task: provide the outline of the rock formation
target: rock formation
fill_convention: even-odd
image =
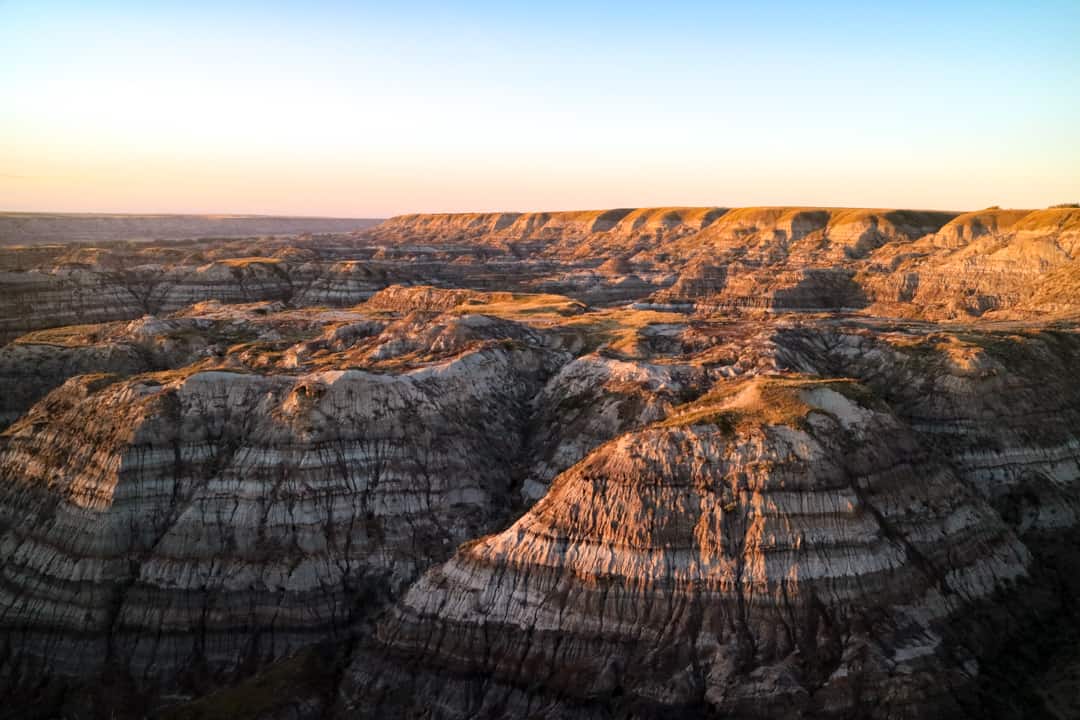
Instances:
[[[877,349],[870,375],[883,383],[880,394],[853,382],[780,377],[725,384],[645,429],[619,435],[559,477],[541,500],[508,530],[463,546],[451,560],[428,571],[380,623],[371,653],[387,654],[394,662],[373,665],[367,652],[355,660],[343,696],[347,711],[362,716],[412,716],[420,711],[410,700],[438,708],[437,717],[601,716],[607,706],[633,716],[651,717],[675,709],[692,714],[715,712],[742,717],[959,714],[978,706],[979,659],[993,653],[1002,618],[981,616],[987,605],[1022,606],[1045,537],[1075,531],[1080,509],[1080,441],[1075,432],[1080,393],[1053,378],[1076,369],[1076,336],[1001,340],[989,353],[953,340],[901,350]],[[857,335],[811,339],[796,331],[788,357],[808,358],[807,345],[839,354],[858,346]],[[1044,379],[1062,394],[1043,404],[1028,393]],[[1044,438],[1021,429],[1052,426]],[[1034,374],[1018,382],[1021,367]],[[893,384],[905,373],[910,385]]]
[[[401,216],[362,233],[161,243],[93,242],[13,248],[0,266],[0,594],[0,697],[17,717],[38,706],[42,717],[334,718],[1017,717],[1019,705],[1061,716],[1076,655],[1074,598],[1080,587],[1080,210],[941,212],[813,208],[650,208],[596,211]]]
[[[83,674],[118,668],[143,682],[175,683],[193,669],[214,676],[277,658],[315,639],[340,637],[363,606],[357,600],[393,591],[463,541],[480,533],[504,512],[526,417],[524,406],[545,376],[548,351],[528,345],[528,334],[507,337],[493,331],[491,341],[450,348],[448,358],[393,375],[354,370],[326,370],[292,376],[213,371],[149,373],[124,381],[108,375],[86,375],[67,381],[7,431],[0,461],[0,543],[5,559],[0,605],[4,608],[6,672],[23,678],[32,673]]]

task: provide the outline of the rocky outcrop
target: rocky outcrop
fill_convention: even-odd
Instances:
[[[536,399],[531,444],[530,472],[522,488],[523,495],[532,502],[544,496],[556,475],[574,465],[595,447],[629,430],[662,419],[674,407],[704,392],[707,386],[707,372],[693,365],[653,364],[621,360],[594,354],[578,358],[564,366],[547,384]]]
[[[1080,389],[1072,379],[1080,370],[1080,338],[1073,332],[942,334],[925,337],[811,329],[783,330],[776,339],[781,367],[826,374],[844,373],[861,379],[881,397],[979,493],[994,504],[1028,496],[1038,517],[1025,520],[1050,527],[1074,525],[1080,518],[1080,510],[1070,498],[1080,489],[1080,438],[1075,429],[1080,426]]]
[[[1038,211],[990,210],[962,214],[924,211],[825,208],[713,208],[654,208],[629,211],[473,215],[403,216],[378,226],[371,236],[385,246],[492,246],[558,262],[561,271],[536,282],[544,290],[572,295],[592,304],[639,301],[652,294],[654,303],[677,305],[699,303],[704,311],[759,310],[855,310],[874,304],[881,313],[937,319],[976,316],[993,311],[1076,313],[1076,304],[1039,295],[1046,273],[1076,260],[1078,210],[1072,207]],[[619,266],[598,263],[619,258]]]
[[[376,293],[367,301],[366,306],[371,309],[404,312],[416,311],[443,312],[453,309],[470,301],[474,301],[479,304],[485,302],[487,295],[479,292],[457,289],[445,289],[428,286],[405,286],[395,285]]]
[[[287,266],[277,258],[238,258],[206,264],[193,270],[182,269],[167,276],[155,287],[150,300],[151,307],[158,313],[170,313],[197,302],[208,300],[215,300],[225,303],[240,303],[258,301],[287,300],[292,294],[293,290]]]
[[[852,384],[754,381],[718,398],[706,398],[655,427],[619,437],[558,478],[549,493],[507,531],[465,545],[451,560],[426,573],[380,625],[376,636],[394,662],[380,668],[363,656],[354,663],[343,694],[345,711],[371,717],[410,716],[420,710],[413,697],[439,717],[517,717],[541,711],[586,717],[613,703],[624,715],[651,716],[667,711],[761,717],[860,714],[867,716],[957,712],[977,667],[977,641],[951,635],[949,624],[1026,576],[1032,555],[994,508],[922,443],[913,429]]]
[[[980,316],[986,312],[1038,306],[1056,312],[1076,312],[1080,307],[1075,299],[1063,297],[1052,299],[1054,278],[1046,291],[1042,289],[1048,274],[1066,268],[1075,262],[1080,246],[1080,210],[1073,208],[1055,208],[1033,212],[987,211],[960,216],[934,236],[912,246],[906,254],[882,253],[882,260],[890,259],[890,274],[866,279],[864,285],[894,313],[898,304],[909,303],[918,313],[937,318]]]
[[[228,258],[198,266],[178,265],[167,268],[155,265],[107,270],[96,267],[0,274],[0,342],[5,342],[25,333],[47,328],[135,319],[145,314],[166,315],[177,312],[191,305],[209,301],[230,304],[289,301],[299,306],[355,304],[386,284],[385,275],[358,270],[347,263],[331,265],[327,271],[310,263],[290,264],[277,258]]]
[[[207,299],[230,303],[281,300],[298,307],[354,305],[392,284],[421,284],[486,291],[562,293],[594,306],[644,302],[678,308],[696,304],[703,312],[856,310],[894,316],[952,320],[992,313],[1026,316],[1080,312],[1071,295],[1070,271],[1080,246],[1080,210],[1066,207],[1036,211],[990,210],[961,214],[902,210],[767,208],[649,208],[582,212],[419,215],[395,217],[347,243],[322,245],[300,238],[270,242],[184,243],[173,246],[83,246],[41,254],[15,253],[11,268],[37,267],[1,276],[0,342],[42,327],[135,318],[145,313],[166,314]]]
[[[491,341],[449,359],[394,376],[355,370],[319,372],[291,377],[212,371],[149,375],[118,381],[109,376],[83,376],[69,381],[6,431],[0,459],[0,550],[5,558],[0,585],[3,675],[11,683],[42,673],[85,677],[109,669],[129,675],[137,684],[183,684],[189,675],[219,676],[262,664],[319,639],[342,637],[368,597],[383,597],[467,539],[481,533],[504,513],[527,416],[525,406],[546,374],[545,350]]]
[[[475,242],[501,248],[524,247],[570,258],[584,257],[589,252],[610,252],[616,248],[633,252],[659,241],[681,237],[700,230],[714,222],[726,212],[721,208],[641,208],[593,211],[515,213],[479,213],[406,215],[394,217],[375,228],[371,234],[376,241],[386,243],[410,242],[420,244],[438,244]]]
[[[47,393],[70,378],[78,375],[103,373],[129,375],[153,369],[148,357],[135,345],[124,343],[77,344],[71,345],[37,342],[31,337],[25,342],[12,343],[0,348],[0,430],[7,427]]]
[[[343,261],[334,264],[318,276],[294,298],[295,304],[302,306],[322,305],[331,306],[347,306],[354,305],[367,299],[376,292],[390,284],[387,280],[385,271],[380,271],[372,267],[370,263],[355,261]]]
[[[35,329],[68,325],[97,323],[138,317],[145,313],[145,306],[137,294],[108,274],[94,271],[75,270],[55,273],[32,272],[0,274],[0,344]]]
[[[534,507],[505,532],[469,543],[414,584],[354,660],[341,696],[343,713],[377,717],[412,716],[423,708],[434,717],[581,717],[733,714],[738,717],[979,715],[986,701],[980,679],[1009,635],[1035,613],[1060,612],[1069,596],[1043,593],[1045,564],[1063,562],[1045,549],[1076,533],[1080,510],[1080,392],[1073,382],[1080,343],[1074,333],[922,335],[854,327],[841,329],[779,324],[769,344],[755,344],[757,353],[772,354],[776,372],[856,375],[866,383],[761,377],[737,384],[724,383],[687,405],[658,409],[664,419],[615,437],[562,474]],[[583,371],[571,363],[551,382],[543,395],[573,396],[553,388]],[[621,409],[618,392],[607,392],[603,400]],[[570,426],[565,435],[576,440],[584,433]]]
[[[729,277],[718,292],[699,297],[696,307],[705,312],[713,313],[731,310],[816,311],[856,310],[866,306],[869,302],[864,291],[853,279],[854,272],[841,269],[821,268],[795,270],[749,271],[737,263],[728,266]],[[669,296],[665,298],[677,301],[689,299],[684,297],[674,298]]]
[[[656,299],[666,302],[683,303],[692,303],[702,298],[706,298],[721,293],[726,284],[728,269],[725,264],[718,264],[703,257],[699,257],[689,263],[682,269],[673,285],[669,288],[657,293]]]
[[[227,356],[230,348],[248,343],[278,343],[287,336],[318,334],[323,328],[322,317],[294,317],[284,313],[281,303],[225,306],[215,301],[190,306],[180,317],[160,318],[148,315],[134,321],[62,327],[30,333],[0,348],[0,429],[10,424],[50,391],[74,376],[85,374],[106,374],[122,377],[150,371],[178,368]]]

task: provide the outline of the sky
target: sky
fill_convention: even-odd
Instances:
[[[989,206],[1036,207],[1080,200],[1080,2],[903,2],[561,2],[225,2],[0,0],[0,211],[245,213],[380,217],[406,212],[562,209],[681,205],[807,205],[973,209]]]

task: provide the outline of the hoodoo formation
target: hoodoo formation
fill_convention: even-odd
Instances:
[[[1080,208],[958,213],[878,209],[709,207],[401,216],[352,232],[143,243],[76,236],[62,243],[63,219],[34,219],[34,231],[0,258],[0,717],[335,718],[938,718],[1075,717],[1080,710],[1077,598],[1080,594]]]

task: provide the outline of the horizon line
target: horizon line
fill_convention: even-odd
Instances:
[[[120,217],[194,217],[226,219],[266,218],[271,219],[354,220],[386,220],[395,217],[417,215],[453,215],[559,213],[607,212],[619,210],[631,211],[648,209],[693,210],[729,210],[755,208],[790,209],[849,210],[874,210],[954,213],[959,214],[984,210],[1034,211],[1075,206],[1077,203],[1054,203],[1039,207],[1007,207],[995,205],[964,209],[891,206],[799,204],[701,205],[616,205],[600,208],[594,207],[518,210],[503,209],[459,210],[413,210],[382,215],[321,214],[276,212],[188,211],[135,211],[91,210],[81,211],[30,209],[14,210],[0,209],[0,216],[19,216]]]

